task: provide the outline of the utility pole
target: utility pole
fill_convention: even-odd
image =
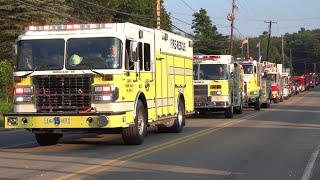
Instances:
[[[265,23],[269,23],[269,31],[268,38],[267,53],[267,61],[269,61],[269,50],[270,46],[271,34],[271,29],[272,23],[276,23],[277,22],[269,21],[265,21]]]
[[[232,0],[232,13],[230,14],[228,14],[227,18],[230,22],[231,20],[231,27],[230,42],[230,55],[233,55],[233,41],[234,25],[235,16],[234,14],[235,8],[237,9],[239,8],[236,4],[235,0]]]
[[[260,38],[259,41],[258,46],[259,44],[258,49],[258,56],[260,59],[261,53],[261,47]]]
[[[292,56],[291,47],[290,50],[290,75],[292,76],[293,69],[292,60]]]
[[[282,67],[284,67],[285,56],[284,53],[284,39],[282,35],[281,34],[282,42]]]
[[[160,2],[161,4],[160,0],[157,0],[157,29],[160,29],[160,22],[161,10],[161,6]]]

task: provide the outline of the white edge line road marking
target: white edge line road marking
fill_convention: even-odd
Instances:
[[[320,147],[320,146],[319,144],[312,154],[304,171],[303,175],[300,180],[309,180],[310,176],[311,178],[312,173],[315,163],[316,160],[319,153]]]

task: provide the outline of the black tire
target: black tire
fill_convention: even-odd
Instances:
[[[180,99],[178,106],[178,111],[177,116],[174,122],[173,126],[168,128],[169,132],[174,133],[178,133],[182,132],[183,128],[185,124],[185,108],[184,104]]]
[[[285,101],[284,100],[282,95],[281,98],[278,100],[281,102]]]
[[[260,110],[261,109],[260,98],[257,98],[259,99],[255,102],[254,107],[255,110]]]
[[[37,141],[40,146],[44,146],[55,145],[59,142],[60,138],[64,135],[61,134],[51,133],[35,133],[35,136]]]
[[[243,107],[242,102],[240,105],[235,111],[236,114],[242,114],[243,112]]]
[[[225,109],[225,118],[233,118],[234,112],[233,113],[234,109],[233,106],[231,106]]]
[[[142,144],[147,133],[147,115],[146,110],[141,100],[138,100],[136,110],[136,116],[134,120],[134,125],[127,128],[123,128],[121,134],[122,134],[122,138],[125,144],[130,145],[138,145]]]
[[[266,108],[270,108],[271,104],[271,100],[269,99],[268,99],[266,104]]]
[[[280,101],[278,97],[276,99],[275,97],[273,101],[275,102],[273,103],[279,103]]]

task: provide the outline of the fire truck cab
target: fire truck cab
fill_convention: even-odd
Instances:
[[[284,100],[290,99],[289,98],[291,94],[292,93],[290,88],[289,83],[290,78],[289,73],[284,73],[283,71],[282,76],[283,80],[283,84],[282,84],[284,88],[283,89],[283,96]]]
[[[234,113],[241,114],[243,106],[243,99],[242,95],[243,89],[243,70],[240,64],[234,61],[233,56],[227,55],[198,55],[194,57],[193,65],[194,73],[194,98],[195,100],[194,105],[196,112],[202,113],[224,111],[226,118],[232,118]]]
[[[260,65],[258,61],[257,60],[249,59],[237,59],[237,60],[241,65],[243,67],[244,73],[244,103],[245,107],[254,107],[255,110],[260,110],[261,104],[261,80]]]
[[[310,73],[309,74],[309,86],[312,88],[314,88],[316,85],[317,78],[316,80],[316,74],[312,72]]]
[[[272,99],[274,103],[278,103],[283,101],[283,91],[282,84],[283,79],[282,78],[282,74],[280,70],[279,71],[280,67],[282,70],[282,67],[281,67],[275,63],[267,62],[266,65],[264,72],[266,76],[271,82],[271,101]]]

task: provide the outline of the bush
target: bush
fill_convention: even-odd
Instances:
[[[4,121],[3,123],[3,113],[12,112],[13,110],[13,105],[12,103],[8,103],[4,101],[0,101],[0,127],[3,127],[4,123],[3,125]]]

